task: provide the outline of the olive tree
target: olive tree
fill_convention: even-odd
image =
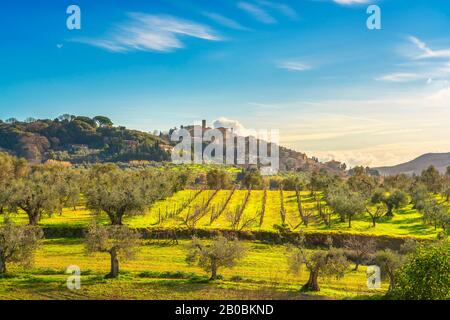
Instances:
[[[411,176],[404,173],[400,173],[400,174],[385,176],[383,180],[383,186],[388,189],[396,189],[401,190],[405,192],[408,192],[411,188],[414,182],[414,180]]]
[[[61,182],[58,186],[58,192],[60,196],[60,209],[62,213],[62,207],[70,207],[75,210],[77,205],[79,204],[84,182],[84,175],[83,171],[76,170],[72,169],[67,169],[63,171]]]
[[[377,184],[377,179],[373,176],[369,175],[366,169],[362,167],[356,167],[352,169],[352,174],[347,182],[349,186],[352,191],[361,193],[366,197],[371,194],[374,189],[376,188]]]
[[[86,202],[86,206],[97,213],[106,213],[109,218],[112,225],[122,225],[123,217],[127,215],[143,214],[145,211],[153,202],[169,193],[169,188],[164,180],[159,174],[154,174],[145,170],[122,170],[113,165],[96,165],[91,170],[89,174],[89,182],[85,192]]]
[[[42,230],[37,227],[29,226],[18,226],[13,224],[9,218],[5,218],[5,223],[0,228],[0,274],[6,273],[8,263],[15,263],[26,266],[30,266],[32,264],[35,250],[39,245],[39,241],[43,235]]]
[[[302,290],[307,291],[320,291],[320,287],[318,282],[319,276],[335,276],[336,278],[340,278],[344,277],[345,273],[349,266],[349,263],[342,249],[333,248],[331,238],[327,238],[328,245],[328,249],[322,250],[323,249],[311,251],[305,249],[305,240],[304,236],[301,232],[297,240],[293,241],[295,245],[288,247],[288,257],[289,271],[297,275],[301,271],[303,266],[305,266],[309,273],[308,282],[302,286]]]
[[[360,264],[362,264],[368,260],[372,254],[374,254],[376,250],[376,241],[372,238],[366,239],[362,238],[358,239],[356,236],[352,236],[344,241],[344,247],[346,251],[346,255],[354,261],[355,265],[354,271],[357,271]]]
[[[380,267],[381,273],[382,278],[387,278],[389,281],[389,285],[388,294],[392,293],[395,287],[396,281],[396,274],[398,269],[403,265],[404,261],[404,256],[401,255],[389,249],[385,249],[376,253],[375,261],[378,267]]]
[[[423,214],[424,221],[433,225],[434,225],[435,230],[436,230],[438,226],[441,226],[445,229],[446,222],[448,218],[449,215],[446,207],[441,204],[439,204],[435,199],[428,201],[424,206],[423,210],[421,211]]]
[[[321,171],[313,171],[309,180],[308,186],[310,190],[311,194],[311,196],[314,196],[316,191],[322,190],[326,188],[331,184],[332,180],[328,173],[323,170],[319,170]]]
[[[136,254],[136,250],[139,243],[139,233],[125,226],[121,225],[102,226],[94,223],[90,225],[87,231],[85,241],[85,245],[87,253],[99,252],[108,253],[110,256],[110,273],[105,277],[110,278],[116,278],[119,274],[119,259],[125,260],[129,260],[134,258]]]
[[[422,210],[423,209],[425,204],[430,198],[427,187],[422,183],[417,183],[410,189],[411,200],[413,204],[413,208],[418,210]]]
[[[211,273],[210,280],[216,280],[219,268],[233,268],[238,262],[241,259],[245,256],[245,247],[238,239],[229,240],[221,234],[212,240],[208,245],[197,238],[193,237],[192,241],[188,246],[188,254],[186,260],[189,264],[196,264],[204,270]]]
[[[213,190],[222,189],[229,189],[232,183],[232,179],[229,173],[223,169],[213,168],[207,172],[206,178],[208,187],[210,189],[215,189]]]
[[[80,197],[84,180],[84,175],[82,170],[74,169],[64,163],[56,161],[52,161],[35,167],[33,170],[47,173],[49,177],[49,182],[54,189],[55,194],[58,198],[57,211],[61,214],[64,207],[72,207],[75,209],[80,200]]]
[[[393,216],[393,210],[401,208],[408,204],[408,197],[406,193],[402,191],[398,190],[387,191],[380,189],[381,190],[376,190],[372,196],[371,201],[374,204],[383,203],[387,206],[387,211],[385,215],[391,217]]]
[[[29,225],[37,226],[43,214],[52,215],[60,206],[60,197],[57,190],[58,184],[55,184],[54,174],[52,172],[48,171],[35,170],[27,176],[17,180],[12,184],[9,195],[9,204],[12,210],[16,212],[20,209],[28,215]]]
[[[247,189],[260,189],[264,188],[264,180],[259,170],[252,168],[254,169],[251,169],[245,170],[238,175],[238,178],[240,178],[242,187],[243,187]]]
[[[28,165],[25,159],[17,158],[6,153],[0,152],[0,214],[4,213],[4,209],[8,206],[9,202],[10,195],[10,191],[11,186],[15,180],[22,177],[26,175],[28,171]]]
[[[362,213],[366,210],[364,198],[360,193],[356,192],[350,190],[347,185],[342,185],[335,188],[330,189],[326,197],[327,204],[332,208],[334,212],[338,213],[341,217],[341,221],[345,221],[345,218],[347,218],[349,228],[351,228],[351,223],[353,218],[358,215]]]
[[[335,276],[338,278],[342,278],[348,268],[349,264],[342,249],[332,248],[327,250],[317,250],[311,253],[309,253],[302,249],[295,249],[293,253],[289,257],[289,268],[291,272],[298,273],[303,265],[305,265],[309,273],[309,277],[307,283],[303,285],[302,290],[309,291],[320,291],[318,280],[319,276]]]
[[[383,203],[376,203],[378,204],[369,203],[373,206],[366,206],[366,211],[370,217],[372,221],[372,227],[376,228],[376,223],[383,217],[386,215],[387,211],[387,206]]]
[[[437,194],[442,190],[443,184],[443,179],[440,174],[438,170],[433,166],[431,164],[426,170],[422,171],[422,172],[419,178],[422,183],[425,184],[429,192],[431,192],[435,194]]]
[[[303,176],[297,175],[290,175],[282,179],[281,184],[283,190],[291,191],[302,190],[305,188],[306,183]]]
[[[446,202],[450,202],[450,185],[446,186],[446,187],[444,191],[444,195],[446,200]]]

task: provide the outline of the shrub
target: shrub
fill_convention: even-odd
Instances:
[[[440,243],[426,246],[419,246],[411,258],[398,272],[396,280],[396,288],[394,291],[394,296],[399,299],[412,300],[431,300],[446,299],[450,298],[450,247],[449,243],[441,242]]]

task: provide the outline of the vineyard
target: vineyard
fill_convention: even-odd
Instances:
[[[297,192],[293,191],[267,190],[232,190],[183,190],[164,200],[158,201],[145,213],[126,218],[124,222],[132,228],[165,229],[259,231],[275,232],[274,225],[285,224],[295,231],[302,229],[307,232],[333,232],[357,233],[370,235],[411,236],[419,238],[435,238],[438,231],[433,226],[424,224],[422,215],[409,205],[395,211],[394,217],[383,217],[374,228],[368,214],[357,216],[354,220],[351,228],[330,210],[323,198],[323,194],[319,191],[313,195],[308,191]],[[55,214],[50,217],[44,216],[40,223],[44,227],[86,227],[92,220],[93,214],[81,205],[75,208],[65,208],[61,215]],[[25,213],[12,216],[15,220],[23,223],[27,222]],[[107,216],[100,216],[98,220],[108,223]]]

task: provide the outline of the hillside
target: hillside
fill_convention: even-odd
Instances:
[[[115,127],[109,118],[101,116],[91,118],[79,116],[64,115],[52,120],[46,119],[42,120],[28,119],[24,123],[11,118],[6,122],[0,121],[0,150],[22,157],[33,163],[38,163],[50,159],[69,161],[73,163],[110,161],[111,162],[135,160],[149,160],[160,161],[170,159],[170,154],[161,148],[165,142],[160,138],[151,134],[134,130],[130,130],[120,126]]]
[[[450,166],[450,153],[429,153],[421,156],[411,161],[401,164],[394,166],[390,166],[374,168],[376,170],[382,175],[392,175],[401,173],[410,174],[420,174],[423,170],[427,169],[431,165],[432,165],[441,172],[445,172],[447,167]]]
[[[25,121],[19,121],[15,119],[10,119],[5,122],[0,120],[0,150],[25,158],[32,163],[39,163],[51,159],[62,161],[68,161],[72,163],[97,162],[126,162],[134,160],[165,161],[170,161],[170,152],[174,144],[167,133],[157,136],[145,132],[128,129],[122,126],[114,126],[109,118],[102,116],[91,118],[83,116],[63,115],[53,120],[47,119],[38,120],[29,118]],[[317,158],[309,157],[305,154],[280,146],[280,171],[304,171],[325,170],[338,174],[343,174],[346,166],[336,161],[324,163],[319,162]],[[193,128],[193,126],[187,126],[184,128]],[[226,127],[221,130],[228,130]]]
[[[334,174],[342,175],[346,173],[346,164],[334,160],[323,163],[313,156],[309,157],[304,153],[287,148],[283,146],[279,145],[279,167],[280,171],[299,171],[308,172],[324,170]],[[233,128],[218,127],[217,129],[222,132],[225,142],[227,133],[231,133],[231,136],[238,137],[238,134],[234,132]],[[195,125],[181,125],[180,128],[188,130],[193,137]],[[197,128],[203,132],[213,128],[206,126],[206,120],[202,120],[202,125]],[[245,137],[247,146],[246,147],[248,152],[248,137]],[[163,136],[168,140],[169,140],[169,136]],[[236,155],[237,151],[235,147],[234,154]],[[224,157],[226,152],[226,145],[224,151]]]

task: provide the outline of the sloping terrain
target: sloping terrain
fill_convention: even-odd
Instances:
[[[376,170],[382,175],[393,175],[401,173],[410,174],[419,174],[430,166],[432,165],[438,170],[443,174],[448,166],[450,166],[450,153],[429,153],[421,156],[411,161],[401,164],[395,166],[391,166],[374,168]]]

